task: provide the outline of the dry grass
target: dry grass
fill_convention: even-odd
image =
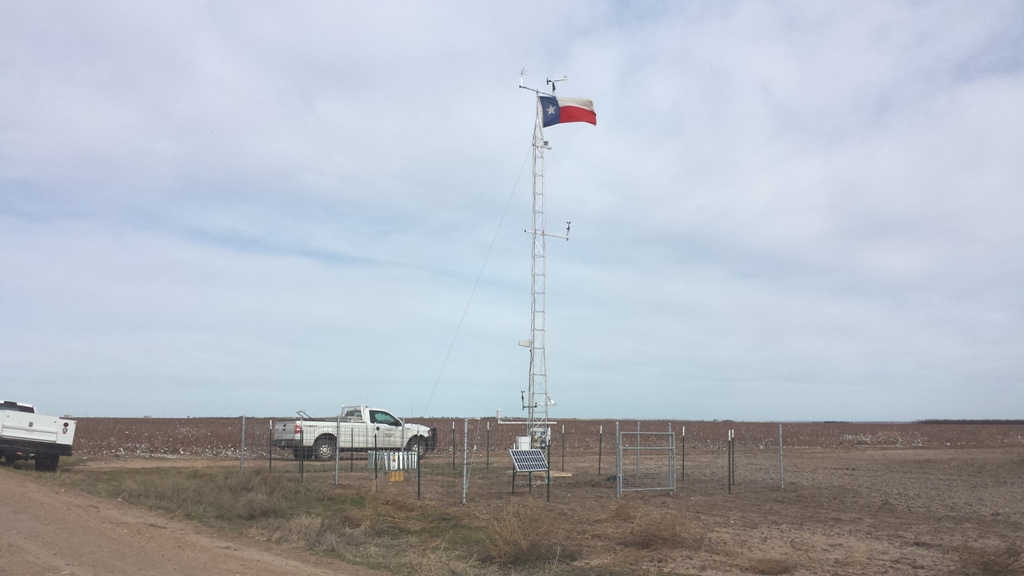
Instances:
[[[358,492],[329,485],[296,483],[293,477],[261,471],[240,473],[236,470],[201,468],[177,469],[123,469],[103,471],[77,471],[72,468],[57,476],[57,480],[95,494],[157,509],[215,526],[230,528],[251,537],[279,544],[298,547],[399,574],[487,574],[492,568],[479,560],[487,546],[488,527],[473,523],[474,517],[470,513],[389,495],[373,489],[371,482]],[[540,559],[547,560],[549,555],[541,554]]]
[[[955,567],[951,573],[960,576],[1019,576],[1024,575],[1024,550],[1019,543],[1013,542],[992,546],[968,546],[956,548],[952,551]]]
[[[620,531],[624,536],[621,544],[627,547],[645,550],[674,549],[701,550],[705,543],[705,538],[691,518],[686,514],[637,504],[633,499],[621,498],[615,504],[611,514],[612,518],[625,526]]]
[[[158,469],[127,472],[115,471],[85,474],[73,474],[74,478],[85,482],[76,482],[76,486],[94,494],[167,511],[198,521],[236,523],[285,514],[289,503],[282,489],[291,483],[281,476],[259,471],[243,473],[217,473],[211,479],[211,472],[198,469],[190,469],[181,472],[167,473]]]
[[[341,488],[321,482],[299,483],[294,475],[261,471],[240,472],[235,468],[142,468],[92,469],[70,467],[45,478],[94,493],[158,509],[282,545],[293,546],[400,575],[513,576],[532,574],[555,576],[621,576],[639,574],[749,573],[762,575],[829,572],[820,559],[773,556],[786,553],[778,541],[766,541],[737,555],[738,547],[709,511],[730,506],[743,510],[740,499],[694,499],[688,496],[638,495],[581,502],[578,498],[546,503],[543,497],[517,496],[493,505],[464,507],[400,496],[386,484],[377,486],[363,476],[351,476]],[[949,549],[943,567],[958,575],[1024,576],[1020,544]],[[864,573],[871,571],[860,547],[838,549],[849,557],[834,557],[828,568],[845,565]],[[793,546],[794,553],[813,552],[824,543],[808,543],[806,550]],[[943,549],[937,545],[930,553],[940,557]],[[804,494],[798,504],[805,507],[808,494]],[[718,516],[733,518],[726,511]]]
[[[560,539],[553,529],[551,511],[540,504],[530,501],[515,501],[488,523],[489,533],[481,558],[486,562],[497,564],[521,566],[526,565],[556,565],[560,562],[572,562],[578,558],[577,552]]]

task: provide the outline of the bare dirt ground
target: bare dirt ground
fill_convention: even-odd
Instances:
[[[382,573],[307,554],[301,551],[219,533],[189,522],[177,520],[120,502],[97,498],[72,490],[63,490],[26,472],[4,468],[0,474],[0,576],[100,576],[145,575],[152,576],[202,574],[210,576],[265,575],[270,576],[327,575],[374,576]]]
[[[732,493],[682,483],[675,494],[639,493],[616,499],[606,476],[597,474],[590,461],[569,478],[559,478],[552,501],[541,506],[560,544],[578,550],[577,567],[600,574],[736,575],[740,574],[851,575],[1024,575],[1024,428],[1020,425],[927,425],[809,424],[788,426],[785,459],[785,490],[740,483]],[[26,471],[0,470],[0,575],[87,574],[333,574],[367,575],[372,572],[308,555],[303,551],[230,536],[125,505],[58,488]],[[204,422],[87,422],[79,472],[122,467],[239,465],[230,459],[231,436],[204,445]],[[150,449],[118,446],[117,437],[148,434]],[[365,473],[343,475],[341,490],[365,490]],[[514,500],[504,493],[476,505],[476,512],[507,506]],[[516,574],[547,574],[548,567],[524,568]],[[411,490],[409,483],[382,486],[383,490]],[[716,429],[707,435],[709,445],[725,435]],[[167,435],[146,431],[145,426],[168,427]],[[778,425],[768,425],[762,435],[769,439]],[[683,532],[658,537],[661,529]],[[175,432],[184,440],[170,441]]]
[[[704,494],[690,500],[683,508],[697,515],[711,545],[705,564],[689,564],[703,573],[772,573],[769,566],[788,567],[794,574],[1024,574],[1024,562],[1008,558],[1019,552],[1024,532],[1024,448],[994,449],[865,449],[792,451],[787,461],[786,490],[772,493],[735,491],[731,496]],[[1004,571],[986,570],[986,564],[1004,555],[1008,563]]]

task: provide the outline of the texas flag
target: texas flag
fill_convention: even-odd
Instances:
[[[585,122],[596,126],[596,114],[591,100],[580,98],[559,98],[552,96],[546,96],[538,95],[543,115],[542,126],[546,127],[560,123],[575,122]]]

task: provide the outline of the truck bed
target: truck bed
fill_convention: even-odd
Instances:
[[[22,452],[34,454],[63,455],[71,455],[74,430],[73,421],[36,414],[29,414],[14,412],[0,412],[0,450],[7,452]]]

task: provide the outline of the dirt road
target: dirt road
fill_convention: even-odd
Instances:
[[[130,505],[94,497],[75,491],[66,491],[44,481],[34,473],[3,468],[0,472],[0,575],[5,576],[152,576],[175,575],[234,576],[238,575],[289,576],[300,574],[311,576],[383,576],[383,573],[313,556],[302,551],[266,544],[250,539],[225,536],[193,523],[171,519]]]

